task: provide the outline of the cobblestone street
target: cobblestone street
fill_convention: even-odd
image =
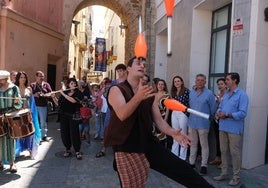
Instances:
[[[0,174],[0,186],[3,187],[37,188],[47,188],[51,187],[64,188],[82,187],[97,188],[116,188],[120,187],[117,175],[112,168],[112,163],[113,157],[111,148],[108,151],[105,157],[99,158],[95,158],[95,154],[101,149],[101,142],[92,140],[91,145],[87,145],[84,141],[82,144],[83,160],[79,161],[73,156],[69,158],[63,158],[62,155],[64,148],[60,140],[59,123],[56,123],[57,115],[49,116],[49,133],[49,142],[42,142],[39,148],[39,152],[35,160],[30,159],[27,152],[23,155],[17,158],[18,173],[14,174],[10,174],[8,170],[9,165],[5,165],[5,169]],[[239,187],[246,187],[250,188],[259,187],[268,187],[268,175],[267,171],[268,167],[267,165],[255,169],[242,171],[242,179],[244,183]],[[159,187],[167,188],[184,187],[154,171],[151,169],[147,185],[148,188]],[[204,177],[216,187],[228,187],[228,180],[221,182],[216,182],[211,178],[221,172],[220,170],[213,166],[209,166],[208,170],[209,175]]]

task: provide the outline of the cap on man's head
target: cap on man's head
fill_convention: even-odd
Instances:
[[[4,70],[0,70],[0,79],[8,79],[10,77],[10,73],[8,71]]]

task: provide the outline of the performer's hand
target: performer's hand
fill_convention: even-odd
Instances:
[[[180,129],[176,131],[176,133],[172,136],[181,146],[186,147],[190,146],[191,145],[191,141],[189,137],[181,132],[183,130],[181,129]]]
[[[143,80],[144,79],[140,78],[139,86],[138,86],[136,95],[138,95],[138,96],[141,100],[145,100],[146,99],[153,96],[154,95],[152,86],[144,85],[143,84]]]

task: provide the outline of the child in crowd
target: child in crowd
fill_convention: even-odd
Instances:
[[[79,126],[80,135],[81,139],[86,139],[87,143],[90,144],[90,118],[92,117],[92,113],[90,108],[89,107],[88,103],[88,99],[83,99],[82,102],[82,107],[80,109],[80,113],[82,117],[82,122]]]

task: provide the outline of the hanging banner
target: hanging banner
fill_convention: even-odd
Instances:
[[[96,38],[95,49],[95,71],[99,71],[106,72],[107,62],[106,46],[106,42],[104,38]]]

